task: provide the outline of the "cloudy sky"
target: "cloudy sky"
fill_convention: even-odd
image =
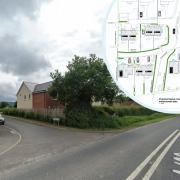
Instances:
[[[102,48],[103,42],[103,26],[107,12],[112,0],[34,0],[0,0],[0,61],[0,101],[4,100],[11,101],[16,99],[16,93],[22,81],[27,81],[39,83],[51,80],[48,74],[58,68],[61,72],[65,72],[67,63],[71,60],[74,54],[86,56],[91,53],[96,53],[98,56],[103,57],[103,52]]]

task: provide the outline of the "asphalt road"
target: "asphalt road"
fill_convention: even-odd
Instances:
[[[0,179],[15,180],[100,180],[116,180],[135,179],[170,180],[179,180],[180,178],[180,151],[180,116],[171,120],[131,130],[125,133],[117,134],[86,133],[69,131],[64,129],[59,130],[47,127],[40,126],[10,119],[7,120],[7,126],[16,130],[21,136],[21,140],[14,148],[2,155],[0,155]]]

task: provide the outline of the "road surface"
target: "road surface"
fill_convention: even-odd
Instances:
[[[60,129],[60,130],[48,127],[36,125],[8,118],[7,123],[5,128],[0,127],[0,134],[6,133],[8,137],[12,134],[12,144],[16,145],[11,149],[0,156],[0,180],[85,180],[122,180],[141,179],[145,180],[149,179],[156,180],[180,180],[180,116],[172,120],[164,121],[160,123],[150,125],[128,131],[128,132],[116,134],[90,133],[86,133],[74,131],[70,131],[66,129]],[[12,129],[14,129],[13,134]]]

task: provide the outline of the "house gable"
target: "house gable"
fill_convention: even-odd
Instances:
[[[33,99],[32,92],[33,88],[34,90],[33,85],[35,88],[35,83],[31,83],[23,82],[20,87],[17,93],[17,108],[20,109],[32,109],[32,97]]]
[[[17,97],[23,87],[24,85],[32,94],[34,90],[36,85],[38,84],[35,83],[27,82],[23,82],[20,87],[16,95]]]

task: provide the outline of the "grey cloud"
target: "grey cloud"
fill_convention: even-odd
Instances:
[[[72,57],[74,55],[72,50],[67,48],[66,49],[62,49],[64,50],[62,51],[58,54],[58,56],[63,57]],[[68,60],[67,59],[67,61],[68,61]]]
[[[89,32],[90,36],[90,38],[86,40],[88,41],[85,43],[81,42],[83,43],[79,46],[81,46],[81,51],[91,54],[91,53],[94,54],[94,53],[101,57],[104,55],[103,48],[103,39],[100,33],[97,33]]]
[[[6,36],[0,39],[0,70],[6,73],[10,73],[17,76],[31,75],[43,69],[45,70],[47,68],[51,66],[50,64],[39,51],[38,49],[35,49],[29,45],[28,46],[18,41],[18,38],[13,36]]]
[[[16,88],[13,84],[9,83],[0,83],[0,102],[3,101],[15,101],[16,99],[16,93],[15,95],[16,91]]]
[[[88,33],[87,38],[82,39],[81,33],[85,33],[83,29],[73,29],[68,32],[68,30],[63,33],[61,41],[56,44],[49,39],[39,31],[35,29],[39,27],[35,27],[38,17],[38,13],[43,3],[46,3],[52,0],[0,0],[0,26],[1,24],[0,33],[0,71],[2,71],[6,74],[7,73],[13,74],[19,83],[23,80],[27,80],[31,81],[38,82],[48,81],[49,74],[52,70],[50,64],[45,57],[46,56],[50,60],[52,64],[52,68],[60,69],[62,72],[66,70],[66,66],[67,62],[71,60],[73,54],[88,56],[89,53],[96,53],[100,58],[103,53],[103,42],[101,28],[103,32],[103,24],[105,16],[107,10],[103,6],[100,11],[98,9],[96,16],[96,20],[99,22],[96,28],[89,29]],[[4,98],[7,100],[15,98],[15,94],[19,86],[15,88],[14,83],[14,79],[9,80],[9,84],[0,84],[0,101]],[[110,2],[106,0],[108,4]]]
[[[10,18],[16,15],[17,14],[25,14],[26,16],[35,17],[38,11],[41,6],[42,3],[44,2],[51,1],[49,0],[0,0],[0,7],[1,11],[0,12],[0,16],[4,18]]]

